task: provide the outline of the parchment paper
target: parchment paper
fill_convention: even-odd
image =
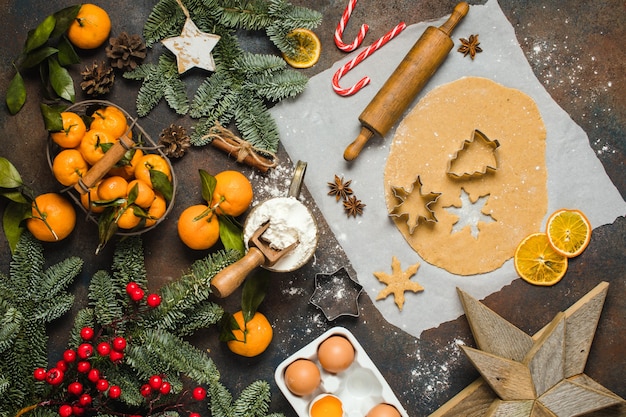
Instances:
[[[480,300],[518,278],[511,259],[498,269],[489,273],[471,276],[458,276],[426,263],[409,246],[388,217],[383,188],[383,171],[396,127],[383,138],[373,137],[355,161],[345,162],[342,155],[346,146],[356,138],[360,130],[359,115],[424,31],[428,25],[440,26],[447,18],[443,18],[437,21],[416,24],[409,27],[399,36],[381,48],[342,78],[341,86],[348,87],[366,74],[371,77],[372,83],[352,97],[340,97],[333,92],[331,82],[334,71],[360,51],[354,52],[328,70],[312,78],[305,92],[293,100],[285,100],[271,110],[278,124],[282,142],[292,160],[302,160],[308,163],[305,183],[354,267],[358,280],[373,300],[385,286],[374,277],[373,272],[382,271],[390,273],[392,256],[399,258],[403,271],[418,261],[421,265],[413,279],[426,289],[420,293],[407,292],[403,310],[399,311],[391,296],[374,303],[388,321],[416,337],[424,330],[457,318],[464,313],[455,290],[457,286]],[[548,215],[559,208],[577,208],[585,212],[594,227],[613,222],[617,217],[626,213],[626,204],[608,177],[589,144],[586,134],[552,99],[534,75],[517,41],[513,28],[495,0],[489,0],[485,5],[471,6],[467,15],[451,35],[456,44],[447,59],[407,111],[432,88],[465,76],[479,76],[489,78],[505,86],[519,89],[533,98],[538,105],[547,128]],[[363,216],[347,218],[340,203],[328,194],[327,182],[332,182],[335,174],[352,180],[351,189],[366,205]],[[484,51],[473,61],[457,52],[459,39],[477,33]],[[375,40],[365,38],[364,47]]]

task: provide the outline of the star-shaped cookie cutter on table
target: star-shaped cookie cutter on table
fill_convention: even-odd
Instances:
[[[315,290],[310,299],[310,303],[321,309],[327,320],[332,321],[342,316],[346,316],[359,317],[359,311],[358,299],[363,289],[362,285],[351,278],[345,267],[342,267],[334,272],[329,274],[319,273],[315,275]]]

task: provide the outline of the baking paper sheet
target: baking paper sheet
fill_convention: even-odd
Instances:
[[[312,78],[305,92],[293,100],[285,100],[271,110],[278,124],[282,142],[292,160],[302,160],[308,163],[305,183],[355,269],[358,280],[373,300],[385,286],[374,277],[373,272],[380,271],[390,273],[392,256],[399,258],[403,271],[418,261],[421,265],[413,280],[418,282],[426,289],[420,293],[407,292],[403,310],[399,311],[392,296],[374,303],[389,322],[417,337],[425,330],[461,316],[463,311],[456,292],[458,286],[480,300],[518,278],[511,259],[498,269],[489,273],[471,276],[458,276],[424,262],[407,243],[388,217],[383,188],[383,173],[396,125],[384,138],[372,137],[356,161],[346,162],[342,157],[345,147],[356,138],[360,130],[359,115],[424,31],[428,25],[441,26],[445,17],[438,21],[415,24],[368,58],[342,78],[341,85],[347,88],[366,74],[372,79],[371,84],[352,97],[341,97],[333,93],[331,79],[336,70],[360,51],[354,52],[328,70]],[[589,145],[587,135],[554,101],[536,78],[517,41],[513,28],[495,0],[490,0],[484,5],[471,6],[467,15],[452,33],[455,46],[447,59],[407,111],[434,87],[468,76],[486,77],[507,87],[519,89],[533,98],[539,107],[547,129],[548,209],[546,216],[560,208],[577,208],[585,212],[594,227],[613,222],[618,216],[626,214],[626,205]],[[352,180],[351,189],[366,205],[363,216],[347,218],[340,203],[328,194],[327,182],[332,182],[335,174]],[[473,61],[454,50],[459,46],[458,38],[480,33],[482,52]],[[366,39],[364,46],[374,41]]]

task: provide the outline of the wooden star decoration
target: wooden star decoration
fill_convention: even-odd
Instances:
[[[394,295],[394,300],[400,311],[402,311],[405,300],[404,291],[411,291],[416,293],[425,290],[422,286],[416,282],[409,280],[417,271],[420,265],[419,263],[410,266],[406,271],[402,271],[400,262],[394,255],[392,258],[392,275],[382,272],[374,272],[375,277],[380,281],[387,285],[386,288],[380,291],[376,299],[377,300],[383,299],[392,294]]]
[[[409,232],[411,235],[422,220],[430,222],[437,222],[435,215],[430,206],[436,202],[441,194],[433,192],[426,193],[422,193],[423,186],[420,177],[419,175],[408,190],[400,186],[392,186],[392,190],[399,203],[390,211],[389,215],[395,217],[407,217],[406,223],[409,228]]]
[[[430,417],[467,417],[490,416],[525,417],[569,417],[580,416],[600,410],[607,411],[606,417],[622,415],[626,401],[591,379],[583,373],[608,288],[608,283],[602,282],[567,310],[557,314],[551,322],[531,337],[461,290],[458,291],[478,349],[462,346],[463,350],[482,376],[434,413]],[[615,415],[606,410],[615,410]]]
[[[194,67],[205,69],[209,71],[216,71],[215,63],[211,52],[219,40],[221,36],[202,32],[190,18],[187,18],[184,25],[180,36],[168,38],[161,41],[163,45],[175,54],[177,58],[178,72],[181,74]]]

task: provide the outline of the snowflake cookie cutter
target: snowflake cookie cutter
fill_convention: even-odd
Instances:
[[[409,228],[409,234],[413,234],[414,230],[421,223],[421,219],[427,222],[437,223],[437,219],[434,211],[429,207],[437,201],[442,193],[434,192],[422,193],[423,184],[419,175],[418,175],[409,190],[401,186],[392,186],[392,190],[395,196],[400,202],[389,211],[389,216],[401,218],[404,216],[408,217],[406,223]],[[412,209],[415,204],[417,207],[417,212]]]
[[[495,151],[501,146],[497,139],[492,140],[476,128],[473,132],[471,139],[464,140],[460,149],[449,159],[446,171],[447,175],[455,179],[461,179],[478,178],[490,173],[496,172],[498,165],[498,159]],[[477,161],[473,159],[476,155],[480,157]]]
[[[332,321],[342,316],[346,316],[359,317],[359,311],[358,299],[363,289],[362,285],[352,278],[345,267],[341,267],[336,271],[330,274],[318,273],[315,277],[315,290],[310,298],[309,302],[321,310],[327,319],[327,320]]]

